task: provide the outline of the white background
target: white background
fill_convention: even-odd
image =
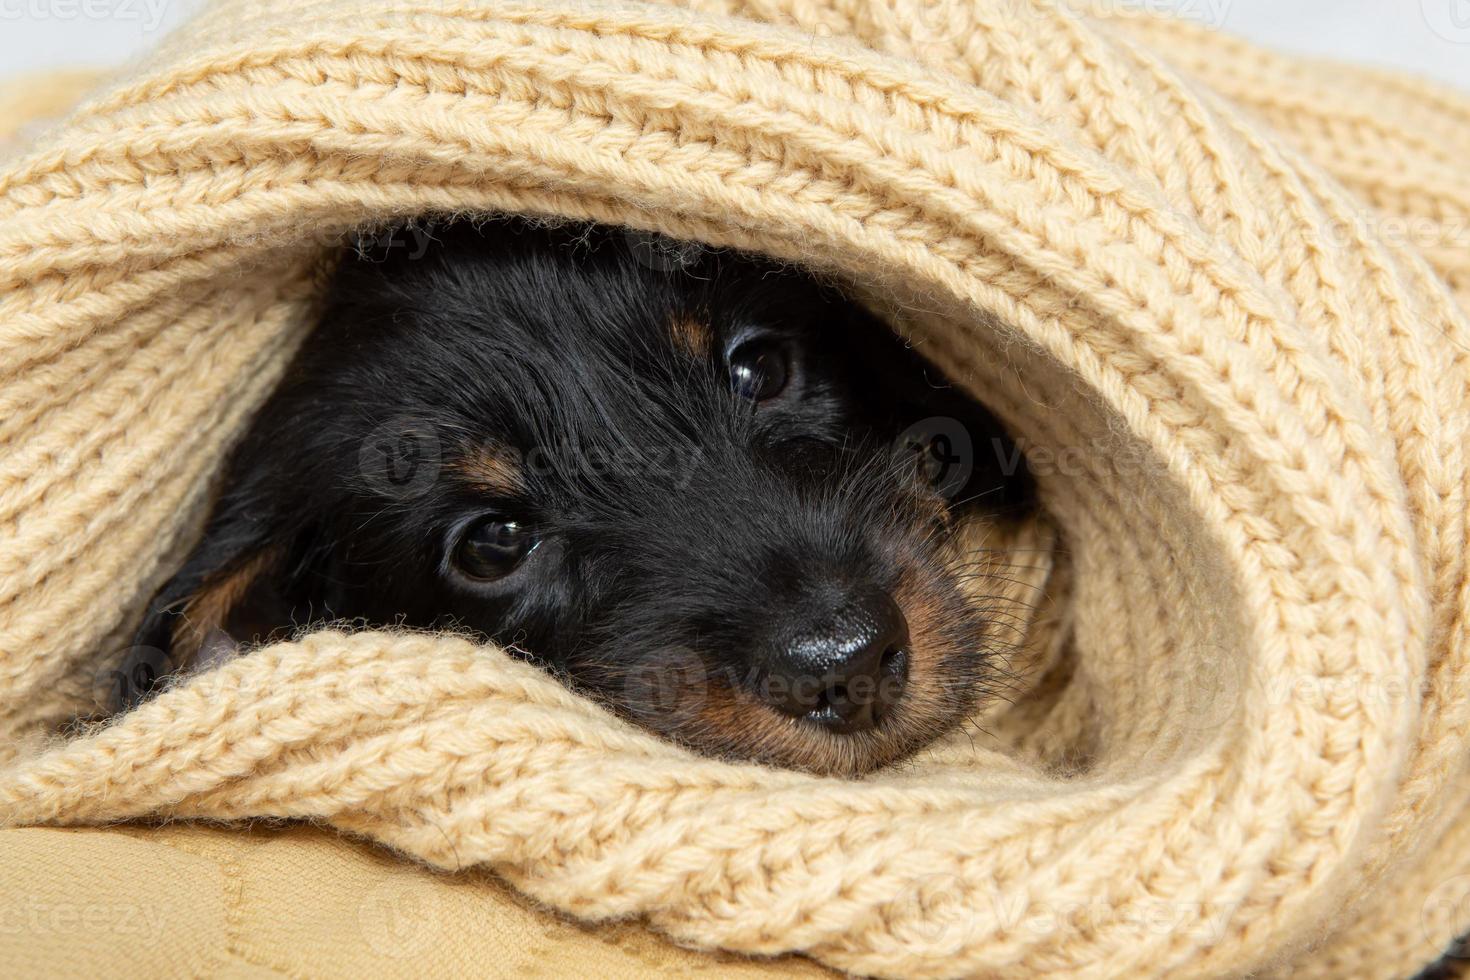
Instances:
[[[1470,92],[1470,0],[1109,0],[1124,9],[1176,9],[1186,16],[1280,48],[1400,67],[1448,81]],[[51,67],[116,64],[148,48],[165,32],[197,8],[202,0],[0,0],[0,78]]]

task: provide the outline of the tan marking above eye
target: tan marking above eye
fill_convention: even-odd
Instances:
[[[517,450],[502,446],[483,446],[458,462],[456,468],[478,488],[488,493],[510,495],[523,491],[524,485],[521,453]]]
[[[694,317],[681,314],[672,318],[670,322],[670,332],[675,345],[686,352],[700,358],[708,357],[712,347],[713,339],[713,331],[710,325]]]

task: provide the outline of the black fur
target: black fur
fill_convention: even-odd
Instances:
[[[839,292],[799,271],[733,252],[697,249],[597,226],[545,227],[510,219],[439,227],[424,247],[371,248],[344,258],[319,326],[234,452],[204,541],[157,597],[137,642],[179,655],[179,628],[193,598],[232,581],[225,633],[245,644],[329,620],[465,630],[513,648],[657,731],[707,751],[829,771],[858,771],[900,756],[955,723],[972,705],[986,661],[987,623],[942,551],[953,509],[893,445],[909,425],[936,415],[961,421],[977,447],[974,473],[949,495],[1004,521],[1030,507],[1031,485],[998,424]],[[862,737],[833,735],[768,711],[751,691],[771,674],[770,656],[836,597],[861,590],[893,596],[907,580],[936,611],[918,637],[930,699]],[[534,529],[541,543],[515,572],[500,581],[469,581],[454,568],[457,532],[490,511]],[[788,349],[795,381],[783,398],[756,407],[733,391],[727,354],[749,334]],[[697,664],[700,703],[681,709],[678,690],[651,707],[640,670]],[[520,478],[517,490],[488,489],[480,475],[487,454]],[[681,343],[678,323],[695,324]]]

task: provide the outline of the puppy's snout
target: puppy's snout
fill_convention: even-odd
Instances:
[[[900,699],[908,674],[908,626],[900,607],[886,592],[872,591],[849,597],[798,624],[775,648],[760,692],[768,703],[786,714],[811,721],[835,733],[851,733],[873,729]]]

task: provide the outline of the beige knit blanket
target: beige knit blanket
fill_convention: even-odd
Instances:
[[[302,817],[368,836],[439,867],[488,866],[543,903],[581,918],[642,917],[685,944],[756,953],[803,952],[833,967],[885,976],[1238,974],[1253,971],[1334,977],[1409,974],[1470,926],[1467,722],[1466,426],[1470,411],[1470,100],[1402,78],[1272,57],[1194,24],[1038,0],[695,0],[686,8],[582,0],[224,1],[0,166],[0,824],[81,824],[145,817]],[[703,760],[621,723],[539,671],[458,639],[322,632],[195,676],[103,730],[57,731],[94,708],[144,603],[197,534],[223,454],[310,325],[324,262],[352,229],[426,212],[505,210],[604,220],[792,258],[854,283],[937,363],[968,381],[1022,435],[1062,542],[1030,691],[915,760],[857,782]]]

